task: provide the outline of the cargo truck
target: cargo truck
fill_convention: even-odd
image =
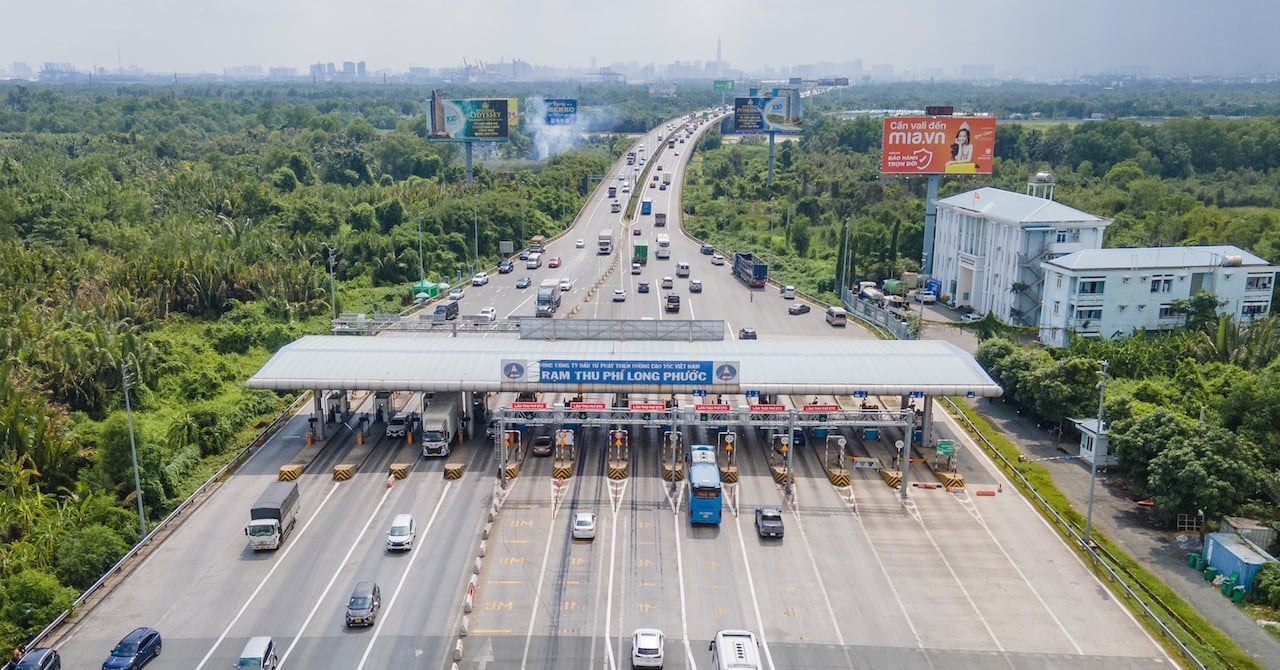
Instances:
[[[551,318],[560,305],[561,299],[557,281],[554,279],[544,279],[540,284],[536,298],[535,311],[535,316],[540,317]]]
[[[768,265],[751,253],[745,252],[736,252],[734,256],[733,271],[737,277],[752,287],[764,287],[768,279]]]
[[[643,198],[641,201],[641,215],[648,215],[652,213],[652,200],[649,198]]]
[[[663,180],[662,178],[663,183],[669,186],[672,182],[672,176],[670,172],[663,173]]]
[[[665,227],[667,222],[667,213],[655,213],[655,227]]]
[[[598,255],[606,255],[611,254],[613,242],[613,230],[608,228],[607,228],[600,231],[598,235]]]
[[[612,185],[608,187],[608,198],[615,198],[617,195],[617,185]]]
[[[244,532],[249,538],[251,547],[255,550],[274,550],[279,548],[284,538],[296,523],[299,505],[299,492],[296,481],[278,481],[270,483],[251,508],[251,519]]]
[[[462,398],[459,392],[435,393],[422,417],[422,453],[423,457],[436,456],[449,456],[452,444],[457,437],[461,410]]]
[[[634,242],[634,251],[632,260],[633,264],[638,264],[641,266],[647,266],[648,250],[648,244],[646,240],[641,239]]]

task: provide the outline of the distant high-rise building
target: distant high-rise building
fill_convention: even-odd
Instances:
[[[9,74],[10,78],[30,80],[33,79],[34,70],[26,63],[20,62],[16,62],[11,65]]]
[[[356,76],[361,79],[365,79],[367,72],[366,65],[366,61],[360,61],[356,63]]]

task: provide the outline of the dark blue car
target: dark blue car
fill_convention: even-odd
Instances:
[[[139,627],[128,634],[114,647],[110,655],[102,664],[103,670],[135,670],[143,666],[161,653],[162,642],[160,632],[148,627]]]
[[[17,670],[61,670],[60,656],[57,651],[51,648],[37,648],[26,652],[13,668]]]

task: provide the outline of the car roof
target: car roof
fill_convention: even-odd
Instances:
[[[594,519],[595,517],[595,512],[575,512],[575,520]]]
[[[758,511],[765,514],[770,514],[781,515],[781,509],[774,507],[762,507],[757,510]]]
[[[141,640],[145,636],[156,631],[149,627],[138,627],[126,635],[120,642],[136,642]]]

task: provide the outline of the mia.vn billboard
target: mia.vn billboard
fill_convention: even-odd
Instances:
[[[993,117],[889,117],[884,120],[883,147],[881,173],[898,174],[978,173],[987,174],[992,172],[996,121]]]

